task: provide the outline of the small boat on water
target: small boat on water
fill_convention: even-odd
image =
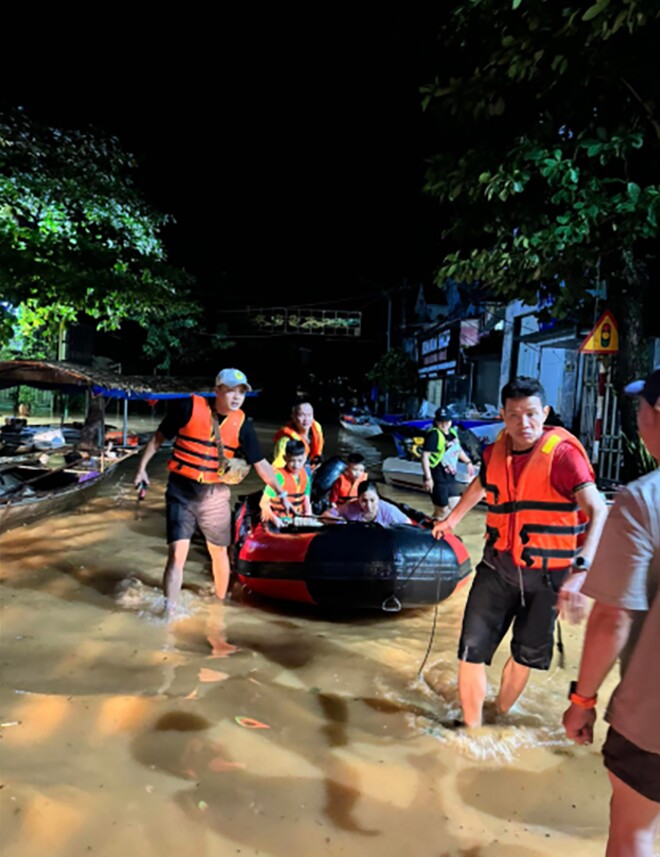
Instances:
[[[37,462],[0,465],[0,533],[31,522],[48,515],[62,513],[92,498],[105,480],[113,474],[121,463],[135,454],[136,449],[123,451],[114,458],[105,458],[103,465],[94,460],[84,464],[51,468]]]
[[[470,560],[464,544],[457,536],[449,535],[439,541],[432,537],[429,517],[403,504],[396,504],[412,519],[414,523],[385,527],[375,524],[347,522],[326,523],[315,518],[294,518],[290,526],[277,531],[265,525],[259,520],[259,493],[240,499],[235,515],[235,554],[238,579],[247,591],[273,599],[286,600],[339,609],[373,609],[392,612],[439,603],[454,593],[467,579],[471,571]]]
[[[7,457],[0,458],[0,532],[50,514],[65,511],[92,496],[102,483],[127,459],[133,456],[150,435],[136,435],[128,431],[128,402],[183,398],[195,392],[207,397],[215,396],[212,390],[205,391],[199,380],[144,376],[124,376],[66,362],[18,359],[10,361],[0,361],[0,388],[26,386],[86,396],[87,410],[85,423],[72,426],[76,433],[67,433],[62,426],[46,428],[41,437],[44,448],[57,456],[58,465],[49,467],[36,457],[30,460]],[[38,427],[27,427],[25,418],[9,418],[0,435],[0,443],[9,445],[12,456],[39,447],[34,442],[34,431],[27,431],[25,449],[21,448],[21,433]],[[112,399],[123,401],[124,417],[121,431],[105,422],[105,402]]]
[[[368,438],[375,437],[383,433],[383,429],[379,421],[372,416],[367,414],[341,414],[339,420],[341,427],[346,431],[364,438]]]
[[[382,466],[383,477],[386,483],[401,488],[412,490],[425,491],[422,465],[419,459],[413,460],[392,456],[384,460]],[[455,478],[456,484],[462,492],[471,481],[466,464],[459,461],[457,465],[457,472]],[[479,464],[474,464],[474,476],[479,472]]]

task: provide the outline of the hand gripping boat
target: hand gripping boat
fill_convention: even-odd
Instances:
[[[469,556],[463,543],[457,536],[449,535],[439,542],[432,537],[428,517],[402,504],[397,504],[416,523],[385,528],[378,524],[352,523],[323,524],[315,519],[294,519],[294,525],[276,532],[258,521],[258,493],[242,499],[237,505],[235,519],[235,568],[239,580],[248,591],[271,598],[308,603],[323,607],[378,609],[391,612],[434,604],[447,599],[468,577],[471,570]]]

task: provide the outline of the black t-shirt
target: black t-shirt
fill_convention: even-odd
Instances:
[[[192,417],[193,399],[189,398],[173,400],[169,407],[166,415],[158,427],[158,431],[167,439],[173,439]],[[244,458],[250,465],[260,461],[265,457],[251,418],[245,418],[239,432],[239,450],[238,457]],[[219,425],[223,424],[225,417],[219,414]]]

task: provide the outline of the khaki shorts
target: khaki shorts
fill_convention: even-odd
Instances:
[[[181,540],[190,540],[198,528],[209,543],[220,546],[228,546],[231,541],[231,523],[230,490],[228,486],[223,484],[212,484],[208,485],[197,483],[190,479],[173,474],[169,478],[166,492],[167,536],[168,544]]]

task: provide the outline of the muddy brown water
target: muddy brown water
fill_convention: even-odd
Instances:
[[[233,600],[221,606],[210,599],[210,564],[201,546],[193,545],[186,569],[180,618],[168,625],[161,617],[160,581],[164,559],[164,493],[166,455],[160,454],[150,467],[152,485],[143,504],[136,504],[130,463],[97,498],[75,512],[10,532],[1,537],[0,846],[3,857],[133,857],[226,857],[306,857],[324,855],[399,857],[543,857],[564,852],[587,857],[605,852],[608,788],[599,753],[605,730],[600,722],[593,747],[577,748],[565,739],[560,723],[569,679],[575,677],[583,629],[563,626],[568,668],[534,675],[522,701],[507,718],[468,733],[453,725],[459,714],[455,653],[467,587],[438,607],[435,637],[423,674],[418,676],[434,623],[434,607],[397,614],[334,614],[262,600]],[[375,476],[387,447],[330,431],[330,446],[364,452]],[[480,554],[485,516],[475,510],[459,529],[475,562]],[[383,493],[431,511],[426,496],[383,487]],[[489,673],[493,692],[507,652],[503,645]],[[272,425],[259,430],[265,442],[272,434]],[[259,486],[253,475],[240,492]]]

